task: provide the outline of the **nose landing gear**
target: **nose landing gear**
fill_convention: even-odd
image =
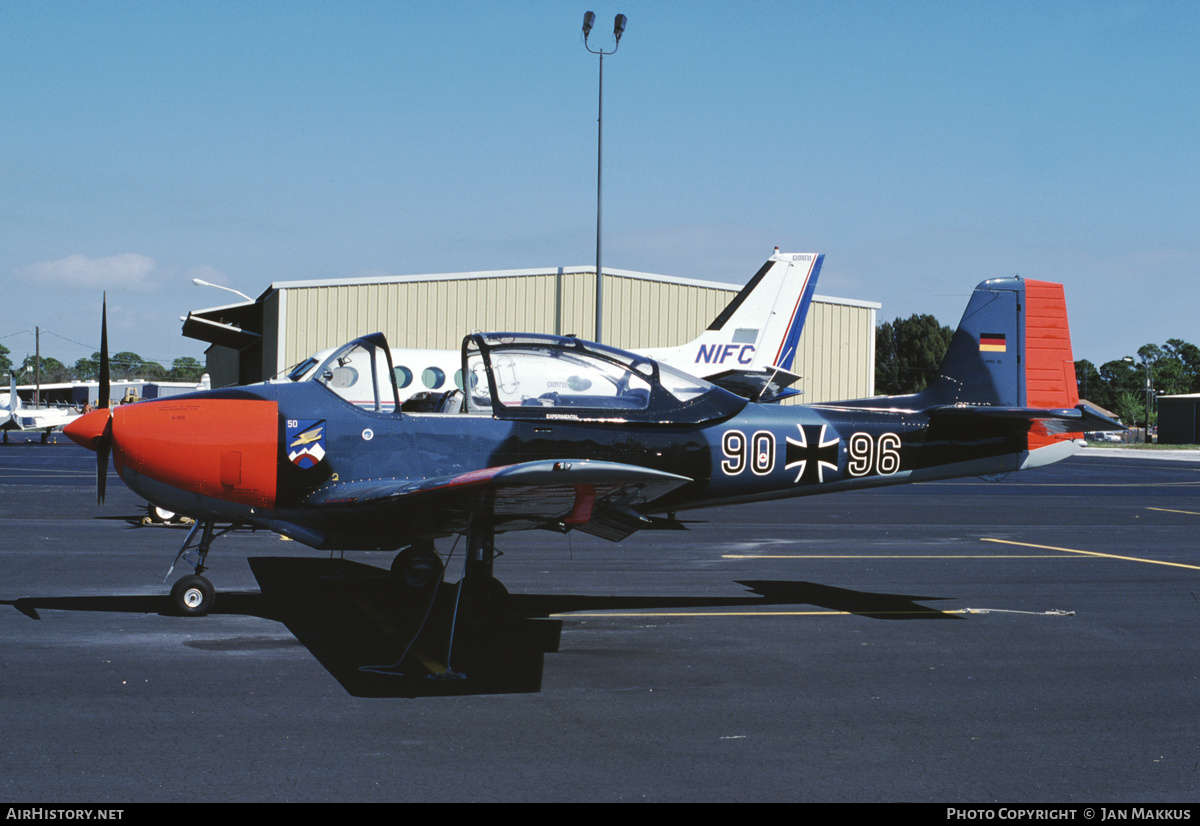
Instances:
[[[171,593],[171,602],[177,614],[184,616],[201,616],[208,613],[212,608],[215,602],[215,589],[209,580],[199,575],[186,575],[178,580],[172,588]]]
[[[176,564],[183,559],[194,565],[195,573],[180,578],[171,589],[171,604],[176,614],[183,616],[202,616],[212,611],[216,598],[215,589],[209,580],[202,575],[207,569],[205,562],[213,540],[234,529],[235,524],[216,532],[214,521],[209,519],[196,522],[184,542],[169,570],[165,579],[169,578]],[[199,531],[199,541],[192,544]],[[194,563],[188,558],[195,554]]]

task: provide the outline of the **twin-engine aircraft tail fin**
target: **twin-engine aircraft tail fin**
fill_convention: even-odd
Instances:
[[[723,369],[742,372],[767,370],[778,367],[787,370],[792,363],[824,259],[823,253],[777,253],[769,259],[701,334],[698,338],[684,345],[641,351],[653,358],[697,375],[708,376]]]

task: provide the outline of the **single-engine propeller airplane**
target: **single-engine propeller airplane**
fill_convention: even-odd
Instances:
[[[175,560],[195,558],[195,572],[178,580],[171,596],[182,614],[205,614],[214,603],[214,588],[202,575],[213,538],[236,526],[268,529],[319,550],[399,550],[391,570],[414,586],[445,574],[433,540],[456,535],[467,539],[459,593],[503,590],[493,576],[497,534],[532,529],[577,530],[618,541],[641,529],[677,528],[676,511],[962,476],[1003,474],[1053,463],[1076,452],[1080,431],[1123,428],[1078,398],[1062,285],[1012,277],[984,281],[975,290],[936,378],[925,391],[911,395],[793,406],[756,403],[646,357],[572,338],[516,333],[478,333],[465,336],[460,354],[465,386],[433,413],[402,411],[386,342],[381,334],[366,335],[333,352],[309,379],[199,392],[109,409],[106,404],[67,426],[69,438],[97,452],[99,501],[103,501],[109,453],[125,485],[145,498],[198,520]],[[101,382],[107,388],[107,325],[102,327]],[[370,410],[350,401],[371,398]]]

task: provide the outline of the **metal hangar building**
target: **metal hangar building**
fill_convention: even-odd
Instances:
[[[473,331],[539,332],[593,339],[595,326],[595,266],[275,282],[253,301],[193,311],[184,319],[183,335],[210,343],[205,355],[213,387],[252,383],[281,375],[310,356],[370,332],[383,332],[393,349],[459,349],[464,336]],[[630,350],[683,344],[697,337],[744,285],[706,281],[604,268],[602,343]],[[784,366],[802,376],[803,403],[866,397],[874,394],[874,358],[877,303],[816,295],[813,299],[793,364]],[[406,365],[419,377],[424,365]]]

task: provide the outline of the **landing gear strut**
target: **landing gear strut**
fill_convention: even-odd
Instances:
[[[467,554],[464,565],[464,573],[459,588],[457,611],[458,618],[472,625],[481,626],[497,618],[502,612],[508,593],[503,584],[493,576],[494,562],[500,554],[495,548],[495,533],[489,517],[476,521],[467,534]]]
[[[196,574],[183,576],[176,582],[171,591],[172,606],[180,616],[202,616],[210,612],[215,604],[216,592],[210,581],[202,575],[207,569],[205,562],[213,540],[234,529],[234,524],[220,531],[215,531],[214,520],[208,519],[195,522],[165,577],[170,578],[176,564],[182,559],[193,565]],[[192,544],[199,531],[199,541]],[[195,562],[188,558],[195,554]]]

